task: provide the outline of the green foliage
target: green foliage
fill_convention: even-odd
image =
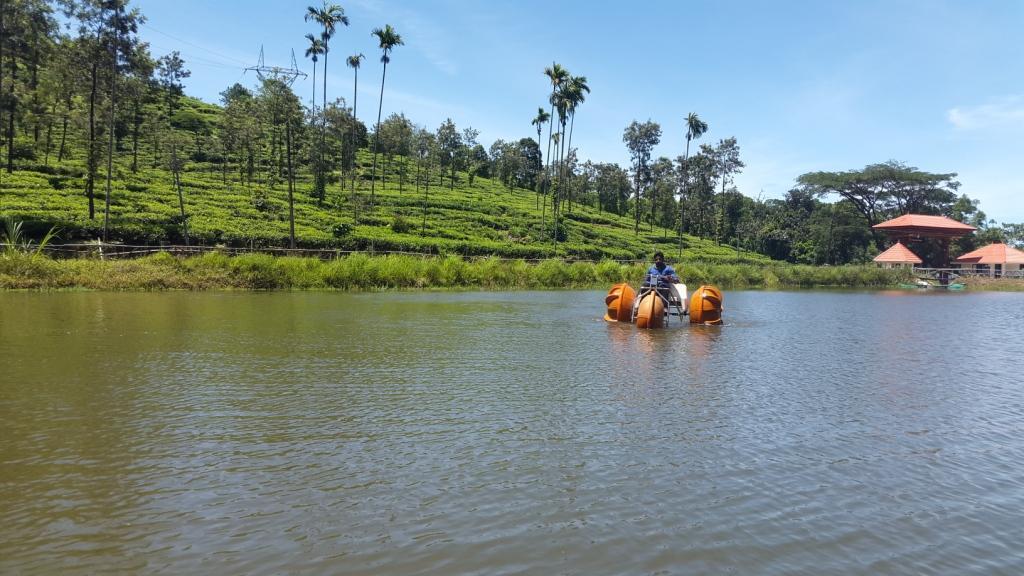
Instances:
[[[371,256],[361,252],[329,260],[305,257],[279,257],[256,253],[232,257],[217,251],[182,259],[163,252],[135,260],[70,259],[61,261],[17,251],[0,255],[0,288],[42,289],[81,288],[105,290],[220,289],[330,289],[353,290],[447,288],[521,289],[534,288],[583,288],[604,289],[617,282],[638,282],[646,269],[646,262],[568,262],[551,258],[533,264],[521,259],[501,259],[493,256],[472,260],[453,255],[434,257],[403,255]],[[687,285],[715,284],[724,289],[799,287],[892,287],[907,279],[907,272],[866,266],[819,267],[778,264],[705,264],[685,263],[677,269]]]

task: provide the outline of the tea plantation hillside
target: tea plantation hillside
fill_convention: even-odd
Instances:
[[[397,155],[391,159],[378,158],[378,176],[371,195],[372,152],[364,147],[357,153],[356,190],[353,194],[348,176],[332,171],[323,203],[311,198],[312,180],[307,171],[297,171],[294,194],[296,240],[299,248],[314,248],[496,256],[517,258],[646,259],[655,248],[675,257],[679,244],[674,232],[642,223],[637,235],[631,214],[619,216],[577,203],[563,206],[556,242],[552,240],[551,207],[534,191],[503,186],[499,181],[459,172],[452,187],[450,173],[442,177],[434,166],[428,189],[422,166],[417,187],[417,162]],[[178,193],[166,159],[140,155],[137,172],[131,171],[131,154],[121,151],[115,158],[111,191],[109,240],[134,245],[185,244],[186,225],[191,244],[263,248],[289,246],[288,184],[281,174],[263,168],[251,182],[244,182],[235,166],[226,167],[217,161],[197,161],[193,148],[179,178],[186,217],[182,219]],[[61,243],[95,241],[103,236],[105,184],[105,169],[96,183],[95,218],[89,219],[83,158],[65,158],[61,163],[39,157],[20,160],[13,174],[0,174],[0,215],[24,222],[26,233],[38,237],[56,225]],[[723,263],[768,262],[764,256],[716,245],[713,241],[684,236],[684,258]],[[188,98],[188,105],[215,123],[220,109]]]

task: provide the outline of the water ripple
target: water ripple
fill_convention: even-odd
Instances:
[[[0,354],[5,360],[0,411],[0,573],[437,574],[667,574],[672,573],[1019,574],[1024,568],[1016,536],[1021,521],[1024,401],[1015,361],[1024,351],[1016,326],[1024,296],[1011,294],[901,295],[882,293],[729,293],[725,327],[683,327],[648,333],[602,322],[599,292],[544,293],[278,294],[7,294],[0,296]]]

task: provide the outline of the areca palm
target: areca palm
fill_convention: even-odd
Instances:
[[[324,0],[320,9],[310,5],[305,16],[306,21],[313,20],[322,26],[321,37],[323,45],[324,66],[323,81],[323,95],[322,102],[326,111],[327,96],[326,92],[327,84],[327,62],[329,50],[329,41],[333,36],[339,24],[347,26],[349,21],[342,7],[336,4],[329,4]],[[326,195],[326,173],[323,157],[325,145],[326,123],[326,114],[321,120],[320,143],[317,157],[315,173],[314,195],[321,203]]]
[[[358,53],[348,57],[346,61],[348,66],[354,70],[353,108],[352,110],[353,124],[353,128],[350,132],[350,144],[353,148],[352,154],[354,159],[355,153],[354,145],[355,135],[355,125],[357,109],[358,70],[365,57],[362,53]],[[353,195],[355,191],[355,163],[353,162],[351,177],[352,189]]]
[[[548,122],[550,119],[550,114],[541,107],[538,107],[538,114],[531,122],[531,124],[536,126],[538,136],[537,141],[539,149],[543,124]],[[540,182],[538,178],[537,187],[538,203],[539,201]]]
[[[574,125],[575,112],[578,106],[585,101],[585,94],[589,93],[590,89],[585,76],[573,76],[568,81],[565,92],[567,100],[568,110],[571,119],[567,146],[571,155],[572,151],[571,143]],[[569,207],[570,213],[572,208],[570,196],[570,202]]]
[[[691,140],[698,139],[708,130],[708,124],[701,120],[696,113],[692,112],[687,115],[686,122],[687,130],[686,134],[687,142],[683,165],[683,183],[684,190],[687,185],[688,181],[686,172],[688,168],[687,164],[688,160],[688,153]],[[681,196],[680,203],[679,246],[679,254],[681,257],[682,249],[683,211],[683,199]]]
[[[312,20],[318,23],[322,28],[321,37],[323,45],[324,67],[323,90],[323,102],[326,107],[327,65],[327,61],[329,49],[329,41],[335,33],[339,23],[348,27],[349,21],[342,7],[336,4],[329,4],[324,0],[321,8],[317,8],[313,6],[308,6],[304,19],[308,21]]]
[[[558,99],[557,94],[562,84],[568,79],[569,75],[568,71],[560,65],[553,62],[551,67],[545,68],[543,72],[549,79],[552,85],[552,93],[550,97],[551,109],[549,118],[553,117]],[[549,138],[547,150],[547,164],[545,170],[545,179],[550,179],[551,161],[551,150],[553,126],[554,122],[549,122]],[[546,201],[542,207],[542,227],[544,222],[546,207]]]
[[[305,56],[313,61],[313,83],[312,106],[312,111],[315,118],[316,112],[315,102],[316,84],[316,70],[319,55],[324,54],[324,45],[323,41],[312,34],[306,34],[305,38],[309,41],[309,45],[305,51]]]
[[[383,29],[378,28],[373,30],[371,34],[377,37],[382,51],[381,62],[384,64],[383,69],[378,114],[374,139],[374,145],[373,164],[371,182],[371,210],[374,201],[377,158],[380,136],[380,128],[383,94],[387,65],[390,60],[390,54],[394,47],[405,44],[400,36],[389,24]]]

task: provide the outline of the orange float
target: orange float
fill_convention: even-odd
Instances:
[[[643,329],[654,329],[663,327],[665,322],[665,304],[663,299],[657,295],[655,291],[651,290],[642,296],[637,307],[636,320],[637,327]]]
[[[722,324],[723,294],[717,287],[709,285],[703,285],[693,293],[690,300],[689,307],[689,316],[691,324],[716,325]]]
[[[614,284],[609,291],[605,299],[607,311],[604,317],[605,321],[613,321],[630,322],[633,305],[636,294],[632,287],[628,283]]]

